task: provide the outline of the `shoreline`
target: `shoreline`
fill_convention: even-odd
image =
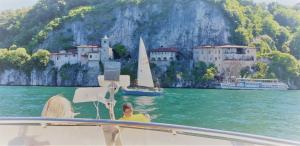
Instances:
[[[34,85],[0,85],[0,87],[37,87],[54,88],[89,88],[100,87],[98,86],[50,86]],[[215,90],[224,90],[241,91],[283,91],[281,90],[244,90],[228,89],[212,88],[200,88],[184,87],[166,87],[162,89],[198,89]],[[296,91],[300,90],[300,89],[289,89],[287,90],[285,91]]]

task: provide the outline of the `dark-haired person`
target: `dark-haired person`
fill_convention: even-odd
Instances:
[[[127,121],[142,122],[148,123],[149,121],[150,123],[150,117],[148,115],[140,114],[133,114],[133,107],[131,103],[125,103],[123,106],[123,117],[118,120]]]

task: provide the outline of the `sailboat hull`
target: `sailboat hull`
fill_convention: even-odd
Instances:
[[[123,88],[121,89],[123,94],[126,95],[141,96],[160,96],[164,93],[161,91],[154,91],[146,89],[127,89]]]

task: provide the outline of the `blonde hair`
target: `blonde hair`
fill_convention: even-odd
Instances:
[[[53,118],[75,118],[73,117],[77,115],[73,112],[73,109],[70,101],[68,100],[64,97],[60,95],[56,95],[56,96],[51,97],[46,103],[44,106],[42,113],[42,117]]]

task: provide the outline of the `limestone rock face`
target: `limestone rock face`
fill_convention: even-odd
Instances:
[[[230,35],[230,30],[229,23],[221,9],[215,5],[204,0],[169,0],[159,1],[153,1],[145,2],[139,5],[133,4],[129,4],[121,6],[116,6],[110,11],[105,11],[103,13],[89,13],[81,20],[77,20],[66,22],[60,29],[50,33],[49,37],[38,47],[43,48],[48,48],[51,50],[57,50],[62,49],[61,43],[59,43],[62,36],[69,37],[73,37],[72,45],[85,44],[100,44],[100,38],[107,34],[111,40],[111,45],[120,43],[126,46],[133,53],[135,53],[138,46],[139,37],[143,37],[145,41],[147,48],[156,48],[161,46],[170,47],[176,47],[180,49],[182,53],[188,54],[194,46],[212,44],[223,44],[228,43],[228,39]]]
[[[30,79],[29,78],[25,73],[17,70],[9,69],[11,70],[5,70],[1,73],[0,74],[0,85],[13,85],[11,86],[18,85],[27,85]]]
[[[91,68],[79,66],[73,66],[69,67],[67,71],[62,71],[53,67],[54,66],[49,66],[48,68],[43,71],[40,71],[34,70],[29,74],[24,73],[23,71],[12,69],[3,71],[0,75],[0,85],[23,86],[28,86],[26,85],[35,86],[85,86],[89,87],[94,86],[99,86],[97,78],[100,73],[101,75],[100,69],[98,68]]]

